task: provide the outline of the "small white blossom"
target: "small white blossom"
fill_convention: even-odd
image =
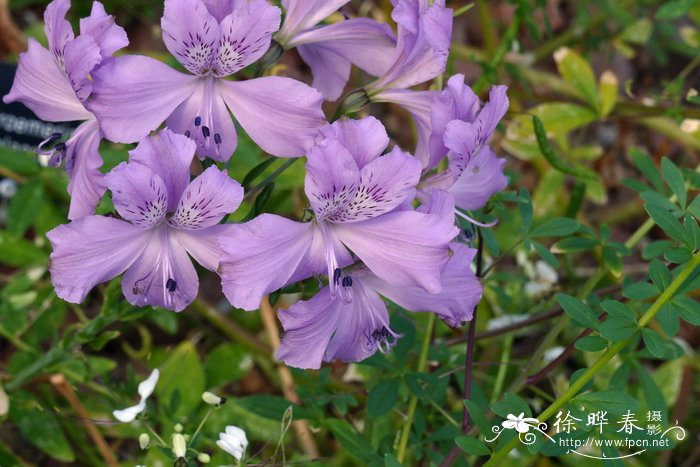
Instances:
[[[240,461],[248,445],[248,441],[245,433],[241,428],[234,426],[227,426],[224,432],[219,434],[219,439],[215,442],[220,448],[233,456],[238,461]]]
[[[202,394],[202,399],[206,404],[216,406],[223,405],[221,404],[225,403],[225,398],[223,398],[211,392],[207,391]]]
[[[201,463],[206,464],[210,462],[211,461],[211,457],[206,453],[199,453],[197,457],[197,460]]]
[[[186,442],[184,437],[181,433],[177,433],[172,436],[173,452],[176,458],[184,458],[186,454]]]
[[[150,445],[150,438],[148,434],[146,433],[141,433],[138,439],[140,448],[143,450],[147,449]]]
[[[138,393],[140,396],[140,401],[137,405],[122,409],[113,411],[114,417],[121,422],[126,423],[133,421],[136,417],[145,410],[146,405],[146,401],[154,391],[159,378],[159,370],[155,369],[146,380],[145,380],[138,385]]]

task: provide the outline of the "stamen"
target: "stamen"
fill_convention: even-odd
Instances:
[[[167,278],[169,279],[166,282],[166,289],[171,293],[176,291],[177,289],[177,284],[175,280],[171,278]]]
[[[194,121],[195,126],[199,127],[201,124],[202,120],[201,116],[197,116]]]
[[[219,133],[215,133],[214,136],[214,140],[217,145],[220,144],[221,144],[222,140],[221,135]]]
[[[337,285],[339,283],[341,276],[342,272],[341,269],[337,268],[334,270],[333,277],[333,283]]]
[[[352,277],[348,276],[345,276],[342,281],[342,286],[346,288],[352,287]]]
[[[481,227],[488,228],[495,226],[499,221],[497,219],[489,223],[482,223],[478,221],[463,213],[457,209],[455,209],[455,213],[459,216],[473,224]]]
[[[210,136],[210,130],[207,126],[203,126],[202,128],[202,132],[204,137],[207,138]]]
[[[188,130],[183,134],[187,137],[190,138],[191,134],[192,133]]]

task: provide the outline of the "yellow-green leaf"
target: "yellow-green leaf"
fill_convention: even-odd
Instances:
[[[599,100],[595,76],[591,67],[587,61],[577,53],[567,47],[563,47],[554,52],[554,56],[559,72],[563,79],[577,89],[585,101],[595,110],[599,110]]]

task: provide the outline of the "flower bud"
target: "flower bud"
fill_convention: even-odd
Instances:
[[[206,464],[210,462],[211,460],[211,456],[206,453],[199,453],[197,457],[198,461],[201,463]]]
[[[138,439],[140,448],[143,450],[147,449],[150,445],[150,438],[148,434],[146,433],[141,433]]]
[[[209,405],[218,406],[223,405],[226,401],[226,399],[222,397],[216,395],[211,392],[207,391],[202,394],[202,400]]]
[[[183,426],[179,423],[177,423],[174,427],[174,431],[177,433],[181,433],[183,430]]]
[[[174,455],[178,458],[184,458],[186,453],[186,442],[182,434],[178,433],[173,435],[172,441],[173,447],[173,451]]]

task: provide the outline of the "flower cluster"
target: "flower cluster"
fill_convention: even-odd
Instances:
[[[85,121],[68,139],[56,133],[41,144],[38,151],[67,172],[71,197],[69,222],[47,233],[53,248],[50,270],[57,296],[79,304],[95,286],[122,274],[123,294],[130,303],[183,311],[198,295],[198,277],[191,259],[221,276],[223,292],[234,307],[255,311],[265,295],[312,276],[322,281],[322,289],[309,300],[296,303],[278,314],[285,332],[277,357],[292,366],[317,369],[325,360],[357,361],[392,347],[401,335],[391,328],[385,298],[414,312],[434,312],[452,327],[469,320],[481,296],[481,286],[471,267],[476,251],[460,241],[457,215],[479,225],[468,212],[484,207],[492,195],[506,187],[503,164],[487,144],[508,107],[505,86],[495,86],[484,105],[459,75],[451,76],[444,90],[415,89],[444,73],[451,39],[452,13],[441,0],[392,0],[396,34],[388,26],[366,18],[340,19],[336,14],[349,0],[282,0],[283,11],[266,0],[166,0],[161,23],[164,45],[187,72],[180,72],[149,56],[112,55],[129,44],[125,33],[96,1],[76,37],[65,17],[70,0],[54,0],[44,13],[49,50],[32,40],[21,58],[15,82],[4,102],[21,101],[46,121]],[[262,150],[278,157],[306,157],[305,191],[313,217],[305,223],[266,213],[239,225],[223,221],[243,202],[243,187],[219,167],[234,155],[237,144],[236,122]],[[370,103],[394,103],[408,110],[416,125],[419,137],[412,154],[393,144],[381,122],[373,117],[354,119],[347,117]],[[314,75],[311,86],[287,77],[265,76],[244,79],[243,69],[255,64],[260,76],[286,51],[295,47]],[[342,118],[329,124],[321,103],[341,97],[354,64],[377,79],[346,96],[335,113]],[[102,138],[118,143],[137,143],[126,161],[104,175],[98,147]],[[116,213],[109,216],[95,215],[95,208],[108,190]],[[125,419],[136,415],[141,405],[124,412]],[[196,160],[210,159],[203,171]]]

